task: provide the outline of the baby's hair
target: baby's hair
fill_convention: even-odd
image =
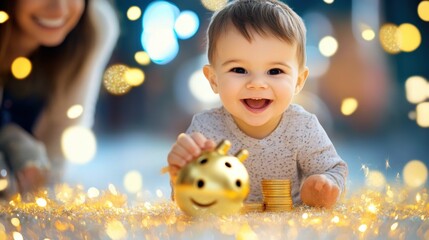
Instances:
[[[207,31],[208,58],[211,63],[215,57],[216,45],[218,38],[227,31],[229,27],[233,27],[239,31],[249,42],[253,37],[251,34],[252,31],[262,36],[273,35],[290,44],[296,44],[297,48],[298,62],[301,70],[305,65],[305,57],[306,29],[302,19],[288,6],[282,2],[274,0],[235,0],[224,7],[213,15]]]

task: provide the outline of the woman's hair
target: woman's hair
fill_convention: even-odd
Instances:
[[[300,68],[305,67],[305,58],[306,28],[301,18],[288,6],[282,2],[274,0],[235,0],[222,9],[215,13],[212,17],[207,32],[208,58],[211,63],[215,56],[217,39],[228,30],[228,28],[233,27],[239,31],[247,40],[252,41],[251,31],[253,31],[261,36],[272,35],[291,44],[297,44],[297,55]]]
[[[33,68],[32,72],[26,80],[24,88],[28,91],[41,90],[40,94],[47,96],[52,95],[52,91],[58,86],[63,86],[67,88],[73,85],[74,79],[86,62],[86,60],[95,42],[95,32],[94,25],[88,12],[88,6],[89,0],[85,0],[85,7],[82,15],[75,28],[71,30],[64,40],[60,45],[53,47],[47,47],[41,46],[29,56],[25,56],[31,60]],[[5,1],[0,1],[0,11],[5,11],[9,16],[9,20],[0,25],[0,65],[5,56],[5,52],[12,40],[11,35],[12,28],[17,27],[16,22],[14,17],[17,0],[7,0]],[[10,76],[9,79],[3,79],[0,83],[0,85],[4,85],[8,81],[10,81]],[[65,81],[64,84],[59,84],[60,81]],[[18,89],[19,92],[24,89]],[[24,82],[19,85],[24,85]]]

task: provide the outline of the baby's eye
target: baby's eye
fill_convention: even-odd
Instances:
[[[229,71],[236,73],[241,74],[246,74],[247,72],[244,68],[236,67],[237,68],[233,68]]]
[[[274,69],[270,69],[268,72],[269,75],[276,75],[284,73],[284,71],[280,69],[276,68]]]

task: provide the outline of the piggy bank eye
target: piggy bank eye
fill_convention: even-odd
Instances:
[[[208,161],[208,159],[202,159],[200,162],[201,165],[206,164]]]
[[[235,183],[237,187],[241,187],[241,181],[239,179],[235,181],[237,182]]]
[[[200,179],[197,181],[197,187],[199,188],[203,188],[204,186],[204,181]]]
[[[229,168],[231,168],[231,164],[229,162],[225,162],[225,166]]]

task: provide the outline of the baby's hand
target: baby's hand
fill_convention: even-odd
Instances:
[[[193,133],[189,135],[183,133],[178,136],[177,141],[173,145],[171,150],[168,155],[169,173],[173,180],[176,175],[178,171],[189,162],[196,157],[200,155],[202,151],[215,149],[216,145],[215,142],[206,138],[205,136],[200,133]]]
[[[334,206],[338,198],[340,191],[339,187],[336,185],[324,175],[320,174],[312,175],[307,178],[304,182],[301,189],[301,198],[304,203],[309,206],[330,208]]]

